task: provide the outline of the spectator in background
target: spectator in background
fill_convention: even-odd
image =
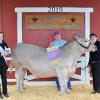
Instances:
[[[66,45],[67,41],[62,39],[61,40],[61,36],[59,32],[57,31],[55,31],[54,34],[54,38],[55,40],[54,41],[50,43],[49,47],[59,46],[60,47],[64,46],[65,43]],[[72,90],[71,83],[71,81],[69,79],[67,85],[68,89]],[[60,90],[60,86],[58,78],[56,80],[57,90]]]

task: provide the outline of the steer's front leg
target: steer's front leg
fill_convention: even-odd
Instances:
[[[66,90],[67,82],[68,82],[67,77],[66,78],[67,73],[66,69],[61,67],[62,68],[57,68],[56,70],[58,78],[60,84],[61,90],[61,95],[65,95],[66,94]]]

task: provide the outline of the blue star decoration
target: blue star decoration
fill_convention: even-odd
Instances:
[[[76,18],[74,17],[73,17],[70,19],[72,23],[75,23],[76,22]]]
[[[35,22],[39,19],[37,17],[33,17],[32,20],[34,22]]]

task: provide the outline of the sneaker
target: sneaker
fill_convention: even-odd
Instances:
[[[93,91],[89,94],[97,94],[99,92]]]
[[[0,95],[0,99],[3,99],[3,97],[1,93]]]
[[[62,89],[59,87],[56,89],[59,91]]]
[[[70,90],[73,90],[72,87],[67,88]]]
[[[89,94],[95,94],[97,92],[93,91]]]
[[[9,97],[8,93],[2,95],[6,96],[4,97]]]

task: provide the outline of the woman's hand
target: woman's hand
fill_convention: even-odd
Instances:
[[[6,56],[6,53],[5,52],[1,52],[1,56]]]
[[[6,56],[7,57],[11,57],[11,53],[7,53]]]

